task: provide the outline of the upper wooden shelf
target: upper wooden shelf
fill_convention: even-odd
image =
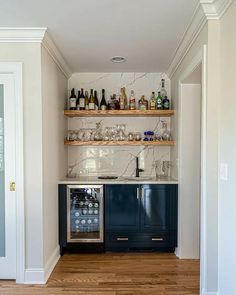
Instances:
[[[70,146],[126,146],[124,145],[133,146],[172,146],[176,144],[175,141],[65,141],[64,144]]]
[[[89,110],[91,111],[85,110],[65,110],[63,115],[70,117],[110,117],[114,116],[121,117],[130,117],[128,116],[135,117],[168,117],[174,115],[175,111],[173,110],[143,110],[145,111],[139,110],[104,110],[106,111],[98,110]]]

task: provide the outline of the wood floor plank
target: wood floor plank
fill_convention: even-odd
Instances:
[[[164,253],[108,253],[104,254],[81,254],[75,255],[65,254],[59,261],[46,285],[18,285],[11,281],[0,281],[0,295],[73,295],[77,294],[94,295],[140,295],[144,294],[155,295],[194,295],[199,294],[199,260],[179,260],[174,254]]]

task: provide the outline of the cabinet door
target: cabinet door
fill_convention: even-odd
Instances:
[[[177,200],[176,189],[175,185],[142,185],[141,188],[141,231],[150,231],[165,230],[163,231],[170,230],[175,230],[177,225]]]
[[[137,197],[137,190],[139,189],[139,185],[130,185],[124,184],[126,185],[106,185],[105,204],[106,231],[139,231],[139,211],[140,203]]]

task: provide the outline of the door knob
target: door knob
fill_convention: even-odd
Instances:
[[[16,187],[15,182],[10,182],[10,191],[15,191]]]

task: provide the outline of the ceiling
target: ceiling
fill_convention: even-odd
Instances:
[[[175,52],[192,17],[199,0],[76,0],[0,0],[0,27],[47,27],[52,38],[67,62],[72,72],[166,72],[174,56]],[[109,61],[114,55],[123,56],[128,60],[122,64],[115,64]]]

